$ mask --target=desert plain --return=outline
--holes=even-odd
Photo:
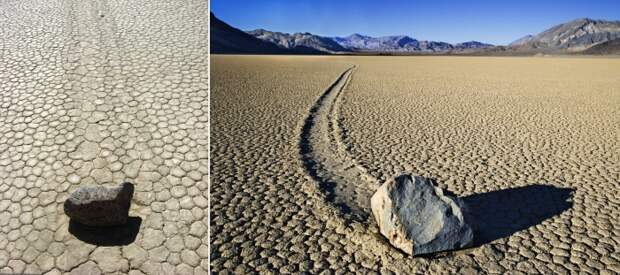
[[[297,273],[304,272],[330,274],[356,273],[444,274],[451,273],[474,274],[553,274],[614,274],[620,271],[620,111],[620,59],[580,57],[469,57],[439,56],[390,57],[366,56],[253,56],[213,55],[211,63],[211,267],[213,273]],[[370,195],[382,183],[404,171],[436,179],[439,186],[463,198],[475,218],[475,242],[472,248],[419,257],[410,257],[390,245],[380,233],[369,209]]]
[[[0,151],[0,274],[208,274],[208,68],[208,18],[208,3],[204,1],[91,1],[54,0],[50,1],[0,1]],[[63,203],[79,186],[116,185],[128,181],[136,186],[129,212],[130,222],[121,227],[91,230],[76,226],[63,211]]]

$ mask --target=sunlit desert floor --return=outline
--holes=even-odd
[[[591,58],[451,57],[358,57],[212,56],[212,98],[211,271],[332,272],[479,273],[620,273],[620,59]],[[369,197],[381,183],[401,172],[409,172],[437,179],[439,185],[463,198],[475,218],[476,240],[473,248],[412,259],[389,245],[379,233],[368,206]]]
[[[109,1],[51,0],[47,1],[0,1],[0,274],[208,274],[208,86],[207,1]],[[126,181],[135,185],[129,225],[113,229],[77,230],[63,211],[63,202],[77,187],[104,184],[117,185]]]

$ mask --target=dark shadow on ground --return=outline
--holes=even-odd
[[[138,232],[142,221],[141,217],[129,217],[127,223],[123,225],[106,227],[95,227],[83,225],[72,220],[70,221],[69,228],[69,232],[81,241],[98,246],[111,246],[128,245],[135,241]]]
[[[542,223],[545,220],[560,214],[572,207],[572,196],[575,189],[569,188],[560,188],[549,185],[534,184],[526,186],[506,189],[468,196],[462,198],[469,210],[468,218],[472,221],[474,228],[474,246],[479,246],[511,235],[517,232]]]

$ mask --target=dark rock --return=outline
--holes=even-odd
[[[449,195],[445,195],[442,189],[434,186],[431,180],[420,176],[401,175],[383,184],[371,198],[372,211],[382,234],[387,238],[392,245],[411,255],[419,255],[463,248],[473,244],[473,232],[471,226],[464,220],[464,205],[462,201]]]
[[[64,204],[64,211],[73,221],[84,225],[93,226],[111,226],[124,224],[127,222],[130,205],[134,190],[133,184],[126,182],[117,187],[93,186],[85,187],[81,187],[74,191]]]

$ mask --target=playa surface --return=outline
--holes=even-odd
[[[6,274],[208,274],[208,148],[207,1],[67,1],[0,1],[0,8],[0,264],[0,274]],[[63,211],[63,202],[76,187],[103,184],[118,185],[126,180],[136,185],[130,215],[130,222],[126,227],[91,231],[71,223]]]
[[[603,58],[461,57],[216,56],[212,57],[212,104],[211,255],[212,271],[333,272],[466,273],[566,273],[579,271],[595,274],[620,272],[620,196],[620,77],[620,60]],[[465,199],[476,221],[476,242],[473,248],[427,257],[412,258],[390,246],[380,234],[369,209],[369,198],[380,183],[404,171],[437,179],[439,186]]]

